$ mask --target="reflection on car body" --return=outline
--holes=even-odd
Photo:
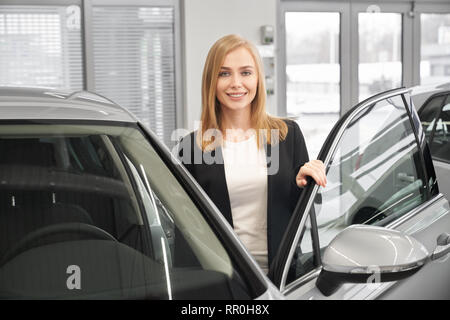
[[[368,224],[378,224],[375,222],[383,220],[384,225],[388,223],[387,217],[393,213],[389,210],[394,203],[405,201],[412,197],[415,191],[420,190],[423,184],[422,179],[416,179],[413,175],[414,168],[410,166],[407,159],[414,149],[416,139],[411,129],[406,131],[409,121],[407,114],[401,108],[395,107],[396,101],[391,100],[382,105],[374,105],[371,109],[371,119],[364,119],[366,113],[356,117],[353,122],[349,124],[348,129],[341,140],[340,147],[336,152],[327,174],[331,182],[340,180],[341,184],[335,184],[321,191],[322,206],[315,209],[319,226],[333,221],[333,227],[337,228],[332,237],[348,225],[357,223]],[[337,212],[342,216],[342,219],[335,220]],[[409,133],[405,137],[405,131]],[[335,208],[340,208],[338,212]]]

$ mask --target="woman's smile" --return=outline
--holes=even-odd
[[[245,92],[241,92],[243,93],[227,93],[228,96],[233,100],[239,100],[244,97],[247,93]]]

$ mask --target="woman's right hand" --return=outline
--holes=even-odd
[[[326,177],[325,167],[324,163],[320,160],[312,160],[304,164],[300,169],[298,173],[296,178],[296,182],[299,187],[304,187],[307,183],[307,176],[311,176],[319,186],[326,187],[327,180]]]

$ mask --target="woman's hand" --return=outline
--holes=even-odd
[[[296,182],[299,187],[304,187],[307,183],[307,176],[311,176],[319,186],[325,187],[327,182],[325,170],[325,166],[321,160],[312,160],[304,164],[300,169],[298,173],[296,178]]]

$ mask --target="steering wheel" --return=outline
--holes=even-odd
[[[31,232],[21,239],[4,254],[0,262],[0,267],[19,254],[33,247],[32,243],[40,239],[44,239],[47,237],[62,234],[75,234],[77,235],[82,234],[90,238],[103,240],[118,241],[111,234],[104,230],[90,224],[82,223],[61,223],[59,224],[55,224],[44,227]]]

